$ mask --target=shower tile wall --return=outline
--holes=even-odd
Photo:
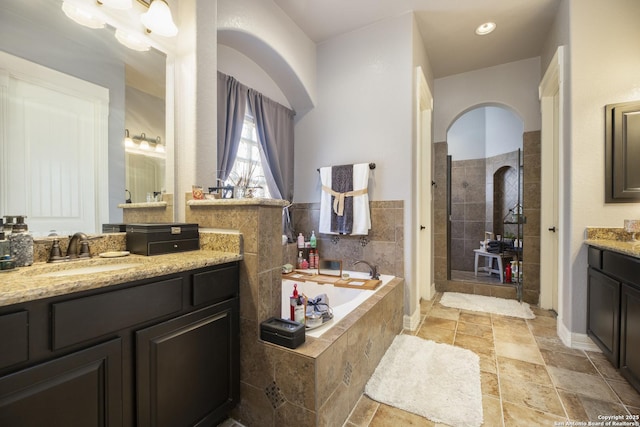
[[[451,253],[457,255],[451,259],[451,270],[474,270],[474,249],[480,248],[480,241],[484,239],[484,234],[486,226],[486,159],[474,159],[470,160],[452,161],[451,173]]]
[[[434,183],[433,194],[433,264],[434,280],[437,288],[441,285],[447,282],[448,273],[447,258],[448,249],[447,226],[447,162],[448,144],[445,142],[434,143],[432,162],[432,173]]]
[[[523,265],[523,293],[524,301],[534,305],[539,303],[540,283],[540,213],[541,199],[540,188],[541,160],[540,131],[532,131],[523,133],[523,185],[522,189],[524,213],[527,221],[524,225],[523,248],[523,257],[525,261]],[[447,277],[447,203],[446,180],[447,142],[434,143],[433,160],[433,178],[436,184],[434,195],[434,250],[433,259],[435,284],[438,291],[452,291],[515,298],[515,291],[513,287],[481,285],[472,283],[456,282],[449,281]],[[496,165],[490,166],[492,159],[488,159],[487,169]],[[453,258],[457,258],[457,253],[452,249]]]

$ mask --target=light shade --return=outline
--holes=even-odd
[[[167,37],[172,37],[177,34],[178,30],[173,20],[169,6],[164,0],[152,0],[148,11],[140,16],[141,21],[148,31]]]
[[[139,34],[131,33],[127,31],[120,29],[116,29],[115,34],[116,39],[122,44],[127,47],[133,50],[140,51],[148,51],[150,48],[150,44],[145,40],[143,35]]]
[[[125,147],[131,148],[135,145],[129,134],[129,133],[128,129],[125,129],[125,136],[124,143]]]
[[[482,24],[476,28],[475,33],[478,35],[486,35],[490,33],[495,30],[496,26],[497,25],[493,22],[487,22]]]
[[[99,3],[114,9],[124,10],[132,8],[132,0],[98,0],[98,4]]]
[[[99,18],[87,11],[69,2],[65,1],[62,5],[62,9],[65,15],[77,23],[86,27],[94,29],[105,28],[105,21]]]

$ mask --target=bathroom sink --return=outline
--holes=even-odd
[[[119,264],[95,265],[62,270],[44,273],[37,275],[40,277],[61,277],[77,275],[81,275],[106,272],[119,270],[137,267],[141,265],[140,263],[123,263]]]

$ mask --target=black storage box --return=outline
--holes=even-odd
[[[188,251],[200,249],[199,240],[198,224],[174,223],[165,223],[161,224],[127,224],[126,229],[126,249],[132,253],[143,255],[155,255]]]
[[[118,223],[120,224],[103,224],[102,227],[102,233],[109,233],[126,232],[126,224],[122,223]]]
[[[260,323],[260,338],[265,341],[284,346],[292,349],[296,348],[305,342],[305,325],[300,323],[285,319],[273,317]]]

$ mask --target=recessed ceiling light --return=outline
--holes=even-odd
[[[490,33],[495,30],[496,26],[497,25],[493,22],[487,22],[480,25],[476,28],[475,33],[478,35],[486,35]]]

